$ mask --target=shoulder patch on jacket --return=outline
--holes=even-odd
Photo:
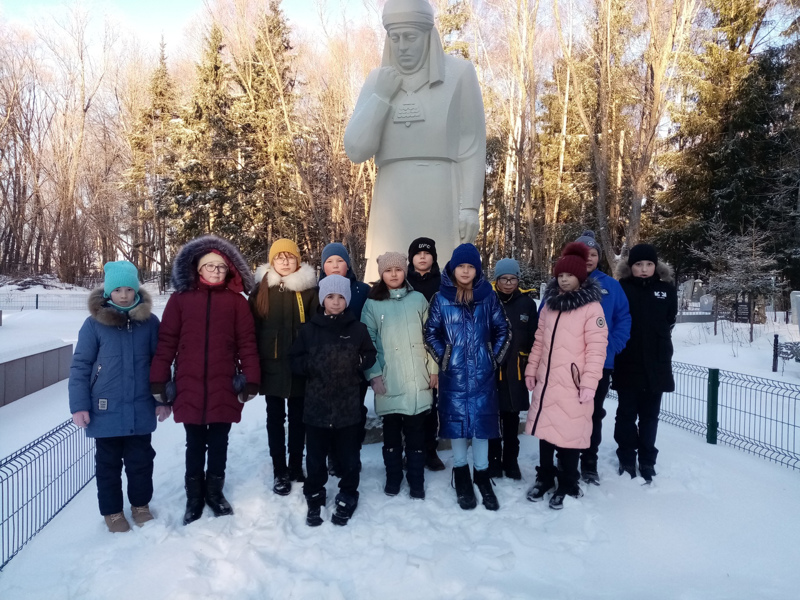
[[[596,323],[599,328],[603,328],[605,325],[605,321],[603,317],[598,317],[596,321]]]
[[[609,292],[606,288],[602,288],[601,293],[604,295],[608,295],[609,293]]]

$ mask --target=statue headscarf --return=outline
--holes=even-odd
[[[429,84],[440,83],[444,81],[444,52],[439,33],[434,25],[434,17],[433,8],[427,0],[388,0],[383,10],[382,19],[383,25],[387,32],[381,64],[382,67],[389,66],[398,67],[394,60],[388,32],[389,28],[394,25],[407,25],[415,27],[429,34],[427,67],[429,75]]]

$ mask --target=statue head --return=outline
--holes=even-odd
[[[440,81],[440,67],[443,57],[443,52],[439,35],[434,26],[434,16],[433,9],[427,0],[388,0],[384,8],[382,20],[387,33],[382,62],[383,66],[393,66],[402,74],[409,75],[417,72],[427,64],[430,71],[430,82]]]

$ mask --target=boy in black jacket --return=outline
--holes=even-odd
[[[291,350],[293,371],[306,377],[304,419],[306,427],[306,459],[307,477],[303,488],[308,505],[307,524],[312,527],[322,525],[321,510],[326,501],[326,484],[328,477],[326,458],[329,452],[336,454],[341,471],[340,491],[335,500],[336,507],[332,523],[345,526],[357,507],[359,482],[361,401],[359,387],[362,371],[372,366],[376,360],[377,353],[365,325],[345,310],[350,300],[350,281],[339,275],[330,275],[320,281],[319,299],[325,314],[317,314],[302,328]]]

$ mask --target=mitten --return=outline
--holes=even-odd
[[[161,404],[155,407],[155,411],[159,422],[163,422],[170,417],[172,410],[170,406]]]
[[[582,387],[580,389],[580,400],[579,400],[581,404],[588,402],[593,402],[595,393],[594,389]]]
[[[244,390],[238,396],[239,401],[243,404],[247,402],[253,398],[258,394],[259,388],[258,384],[250,383],[246,383]]]
[[[384,382],[383,377],[379,375],[371,379],[370,383],[372,387],[375,394],[378,395],[386,395],[386,388]]]
[[[82,428],[86,428],[90,422],[90,415],[88,411],[78,411],[72,414],[72,418],[73,422],[77,427]]]

